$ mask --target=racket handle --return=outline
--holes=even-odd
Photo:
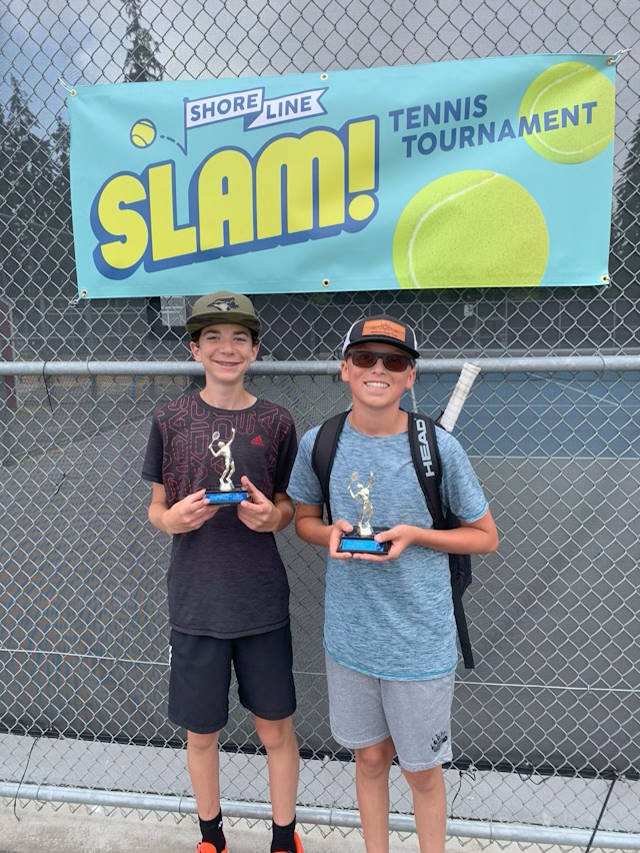
[[[479,366],[466,362],[463,365],[459,378],[448,402],[444,412],[439,421],[439,425],[449,432],[452,432],[459,415],[463,407],[472,385],[481,368]]]

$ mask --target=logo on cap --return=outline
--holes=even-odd
[[[210,302],[207,307],[212,308],[221,312],[228,312],[239,309],[239,305],[236,299],[232,297],[219,297]]]
[[[396,339],[404,342],[406,338],[405,328],[401,325],[389,320],[369,320],[364,323],[362,331],[363,336],[376,335],[383,335],[387,337]]]

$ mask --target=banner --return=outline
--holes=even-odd
[[[457,61],[375,69],[271,77],[81,86],[70,93],[72,214],[80,297],[178,296],[228,289],[249,293],[351,291],[373,289],[599,285],[607,282],[612,190],[615,89],[615,63],[600,55],[543,55]]]

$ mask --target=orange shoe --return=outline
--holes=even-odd
[[[303,845],[297,832],[294,832],[294,850],[286,851],[278,851],[278,853],[304,853]],[[205,853],[209,853],[206,850]]]
[[[228,853],[228,845],[226,844],[223,850],[219,851],[217,850],[216,846],[208,842],[201,841],[197,846],[196,853]]]

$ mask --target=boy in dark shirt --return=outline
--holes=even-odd
[[[220,808],[218,738],[228,718],[228,693],[233,660],[241,703],[253,714],[256,731],[267,751],[273,819],[272,853],[302,853],[302,844],[294,826],[300,756],[291,718],[296,706],[289,621],[289,585],[273,534],[290,523],[294,510],[286,491],[297,448],[295,428],[291,416],[284,408],[253,396],[244,386],[244,374],[257,356],[260,325],[249,298],[222,291],[199,298],[185,327],[191,335],[190,351],[206,372],[204,389],[156,407],[141,476],[153,484],[148,518],[155,527],[173,537],[168,579],[171,659],[168,718],[187,729],[187,761],[203,836],[196,853],[227,853]],[[217,487],[229,468],[229,455],[219,451],[227,444],[236,470],[232,480],[248,491],[248,498],[235,506],[214,506],[205,498],[205,487]]]

